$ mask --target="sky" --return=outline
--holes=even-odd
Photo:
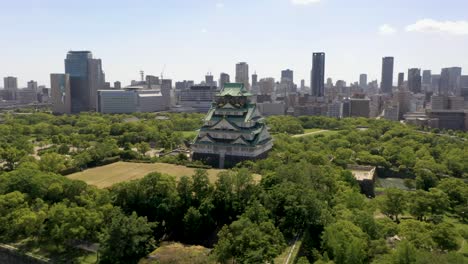
[[[189,80],[202,81],[206,73],[211,72],[218,80],[220,72],[228,72],[234,80],[236,62],[246,61],[249,65],[250,73],[257,72],[259,78],[272,77],[279,80],[281,69],[293,69],[296,84],[303,78],[309,84],[313,52],[326,52],[326,77],[351,82],[357,81],[360,73],[367,73],[369,80],[380,79],[382,56],[395,56],[395,83],[398,72],[407,72],[408,68],[430,69],[439,74],[442,67],[460,66],[468,70],[468,0],[221,0],[8,0],[0,0],[0,76],[17,76],[20,87],[25,87],[28,80],[36,80],[41,84],[50,85],[50,73],[64,73],[64,59],[68,50],[91,50],[96,58],[102,59],[107,81],[121,81],[125,86],[133,79],[139,79],[139,71],[159,76],[164,69],[163,77],[175,80]]]

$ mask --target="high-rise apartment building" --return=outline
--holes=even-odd
[[[71,98],[71,93],[70,76],[67,74],[50,74],[51,86],[52,110],[53,113],[58,114],[68,114],[72,113]]]
[[[95,111],[97,102],[97,90],[104,88],[105,76],[102,70],[102,64],[100,59],[93,59],[92,53],[89,51],[69,51],[65,60],[65,73],[69,75],[71,96],[71,113],[77,113],[85,111]]]
[[[312,63],[311,80],[311,86],[312,96],[317,97],[323,97],[324,95],[325,72],[325,53],[321,52],[317,53],[313,53]]]
[[[208,73],[205,77],[205,81],[206,85],[211,86],[216,86],[216,82],[214,80],[214,76],[210,73]]]
[[[384,57],[382,60],[382,69],[381,88],[381,92],[387,94],[392,94],[393,80],[394,62],[394,58],[392,57]]]
[[[412,92],[413,93],[421,93],[421,88],[422,84],[421,81],[421,70],[417,68],[412,68],[408,70],[408,90]]]
[[[249,65],[245,62],[241,62],[237,64],[236,65],[236,74],[235,79],[236,83],[243,83],[245,88],[248,88],[246,89],[250,90],[249,75]]]
[[[359,87],[362,89],[366,89],[367,87],[367,74],[360,74],[359,81]]]

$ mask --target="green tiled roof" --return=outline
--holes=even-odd
[[[219,96],[231,96],[235,97],[242,96],[251,96],[251,95],[246,89],[242,83],[227,83],[223,86],[225,87],[216,95]]]

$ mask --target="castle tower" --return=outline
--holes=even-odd
[[[211,108],[208,112],[204,120],[204,124],[199,133],[192,146],[193,156],[193,160],[200,160],[214,167],[225,168],[233,167],[238,163],[245,160],[253,160],[265,158],[268,152],[273,147],[273,142],[263,118],[259,112],[255,103],[251,102],[250,98],[252,95],[247,90],[242,83],[226,83],[223,88],[216,96]]]

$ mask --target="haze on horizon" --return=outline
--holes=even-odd
[[[380,0],[208,0],[136,1],[114,0],[91,1],[29,0],[1,0],[2,10],[0,25],[2,36],[0,43],[0,77],[11,75],[19,78],[19,87],[24,87],[29,79],[37,80],[41,84],[49,85],[49,73],[64,73],[64,59],[68,50],[91,50],[96,58],[102,58],[107,81],[120,81],[125,85],[133,79],[139,79],[139,70],[144,70],[146,74],[158,75],[166,64],[164,76],[175,80],[191,79],[199,82],[207,72],[212,72],[216,80],[222,71],[234,76],[235,63],[242,61],[249,63],[251,73],[256,71],[260,78],[271,77],[279,78],[280,71],[287,68],[294,70],[296,84],[302,79],[309,83],[312,52],[326,51],[326,76],[335,80],[357,81],[360,73],[368,73],[369,80],[380,79],[382,56],[395,56],[395,73],[404,72],[413,67],[432,70],[438,74],[441,67],[460,66],[468,70],[468,1],[460,0]]]

